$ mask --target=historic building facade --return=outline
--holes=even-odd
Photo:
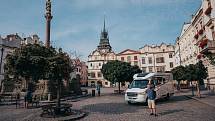
[[[17,48],[21,48],[19,47],[29,44],[42,44],[42,43],[39,39],[38,35],[35,35],[37,34],[24,38],[20,37],[17,33],[15,34],[11,34],[7,35],[4,39],[4,37],[0,37],[0,51],[1,49],[0,58],[1,56],[0,62],[0,83],[2,87],[2,91],[1,89],[0,92],[14,91],[13,90],[13,88],[11,88],[10,84],[5,84],[1,83],[1,82],[4,78],[4,65],[6,62],[6,56],[11,53]],[[21,84],[20,86],[19,84],[15,86],[17,86],[17,88],[21,88],[26,84]]]
[[[87,86],[88,80],[87,66],[86,63],[77,58],[78,59],[72,59],[72,65],[74,66],[74,70],[71,74],[71,81],[73,78],[77,78],[77,74],[78,75],[80,76],[80,80],[79,80],[81,85],[83,86]]]
[[[6,86],[2,83],[1,83],[4,78],[4,65],[6,62],[6,56],[11,53],[17,48],[20,48],[22,39],[18,34],[11,34],[9,35],[8,35],[4,38],[0,37],[0,51],[1,49],[0,58],[0,86],[2,87],[2,91],[1,89],[0,92],[4,91],[5,90],[11,91],[8,87],[8,89],[5,88],[9,86]]]
[[[110,87],[111,85],[111,84],[108,80],[104,79],[103,74],[102,76],[101,69],[103,64],[107,63],[107,61],[112,60],[116,60],[116,55],[112,49],[111,44],[110,46],[108,32],[105,27],[105,20],[104,22],[104,26],[100,36],[100,40],[99,44],[95,50],[88,56],[88,63],[87,61],[88,69],[88,84],[89,86],[93,86],[98,84],[102,84],[102,86],[106,87]]]
[[[139,59],[140,55],[140,52],[135,50],[127,49],[117,54],[117,60],[130,63],[132,66],[136,65],[140,67],[140,60],[139,62],[140,58]]]
[[[145,45],[144,47],[140,48],[140,66],[143,72],[170,72],[173,68],[175,64],[174,61],[174,45],[169,45],[162,43],[162,44],[158,46],[154,45],[148,46],[150,45]]]
[[[180,38],[179,36],[176,40],[175,51],[175,63],[176,65],[174,66],[186,65],[193,64],[197,62],[198,48],[199,47],[195,46],[195,42],[194,42],[195,40],[193,39],[194,35],[193,28],[191,23],[184,23],[183,28],[182,27]]]
[[[204,53],[209,51],[215,54],[215,36],[214,29],[215,22],[214,24],[215,14],[215,0],[203,0],[201,6],[195,14],[196,15],[193,15],[191,20],[188,24],[184,24],[180,37],[177,38],[176,42],[175,57],[175,61],[177,66],[181,65],[186,66],[184,65],[194,64],[196,63],[200,60],[202,60],[204,65],[208,68],[208,77],[205,81],[205,83],[213,87],[214,89],[215,81],[215,66],[211,65],[206,57],[203,56]]]

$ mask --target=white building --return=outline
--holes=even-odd
[[[168,72],[172,70],[175,64],[174,61],[174,56],[173,58],[174,52],[174,45],[167,45],[163,43],[162,44],[158,46],[154,45],[151,46],[147,45],[143,46],[145,47],[140,48],[140,53],[141,51],[140,58],[140,66],[143,72]]]
[[[22,45],[33,44],[38,44],[43,45],[43,44],[42,40],[41,42],[39,36],[35,34],[34,35],[24,38],[23,39],[21,43]]]
[[[111,85],[111,84],[108,80],[104,79],[103,74],[102,76],[101,69],[103,64],[107,63],[107,61],[112,60],[116,60],[116,56],[114,52],[113,53],[112,48],[109,42],[109,38],[108,33],[105,27],[105,21],[104,23],[104,27],[102,32],[101,33],[99,46],[88,56],[88,85],[91,86],[98,84],[102,84],[102,86],[106,87],[110,87]]]
[[[194,31],[191,23],[184,23],[183,28],[182,28],[180,37],[177,38],[175,48],[175,61],[176,67],[181,65],[185,65],[194,64],[199,60],[197,60],[198,48],[199,47],[195,46],[195,42],[194,42],[195,40],[193,39],[194,35],[195,35],[193,31]]]
[[[205,79],[205,83],[211,85],[214,89],[215,81],[215,66],[214,66],[210,64],[208,59],[202,56],[204,52],[212,52],[215,57],[215,27],[214,29],[215,23],[214,24],[215,14],[215,0],[202,0],[202,5],[192,17],[191,22],[190,20],[189,24],[184,24],[180,37],[178,37],[176,43],[175,56],[176,66],[182,65],[183,66],[196,63],[200,60],[202,60],[204,65],[208,68],[208,77],[206,81]]]

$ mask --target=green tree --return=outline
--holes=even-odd
[[[178,83],[178,89],[180,89],[180,81],[182,80],[186,80],[186,70],[184,66],[177,66],[179,67],[174,67],[176,68],[172,69],[171,73],[173,74],[173,79],[177,81]]]
[[[199,62],[194,65],[195,64],[191,64],[185,67],[185,78],[186,80],[191,82],[192,84],[192,81],[197,81],[197,92],[199,93],[197,93],[199,97],[201,96],[200,92],[200,88],[199,86],[204,84],[204,78],[205,80],[208,76],[207,68],[203,65],[202,61],[199,61]],[[192,95],[193,93],[193,86],[192,88]]]
[[[204,84],[204,78],[205,80],[208,76],[207,68],[204,66],[202,61],[201,60],[197,63],[196,63],[195,67],[196,65],[196,71],[197,79],[196,77],[198,84],[197,82],[197,86],[198,96],[201,97],[200,90],[199,86]]]
[[[6,58],[5,70],[6,76],[9,75],[13,75],[16,77],[20,77],[25,79],[26,89],[28,86],[28,90],[32,91],[34,90],[33,87],[32,87],[28,85],[36,82],[40,79],[44,79],[47,78],[46,71],[47,73],[49,63],[47,59],[49,57],[55,56],[56,52],[54,49],[55,48],[47,48],[43,46],[36,44],[30,45],[32,44],[29,44],[27,45],[17,49],[11,54],[9,54]]]
[[[79,95],[83,94],[82,93],[80,82],[80,78],[81,79],[79,74],[77,74],[75,78],[71,79],[69,84],[70,90],[72,90],[75,94]]]
[[[118,82],[119,94],[120,92],[120,84],[121,82],[130,81],[132,80],[134,74],[137,73],[141,72],[141,70],[137,67],[139,66],[131,66],[130,64],[126,62],[122,62],[117,60],[113,61],[110,61],[103,65],[101,71],[105,79],[106,79],[113,83]]]
[[[60,107],[61,90],[62,85],[62,81],[65,80],[69,80],[70,78],[70,74],[73,70],[69,56],[60,49],[59,48],[59,52],[57,52],[56,56],[49,58],[48,57],[49,65],[49,70],[47,75],[49,80],[57,83],[57,107]]]

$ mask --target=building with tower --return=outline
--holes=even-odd
[[[112,60],[116,60],[116,55],[112,49],[112,48],[109,41],[108,31],[106,30],[105,23],[105,19],[104,21],[104,26],[102,31],[101,32],[99,45],[97,47],[88,57],[88,63],[87,61],[88,69],[88,86],[94,86],[98,84],[100,84],[104,87],[110,87],[111,85],[111,84],[108,80],[104,79],[104,78],[101,72],[102,66],[104,64],[108,62],[106,61]]]

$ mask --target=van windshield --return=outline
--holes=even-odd
[[[131,84],[129,88],[138,88],[143,89],[147,87],[149,80],[134,80]]]

